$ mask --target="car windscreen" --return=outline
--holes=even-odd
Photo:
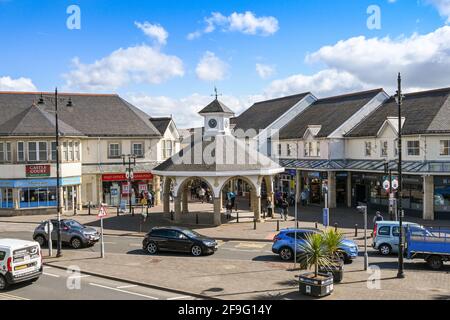
[[[190,230],[183,230],[182,232],[187,236],[191,238],[195,238],[202,237],[200,234],[194,231]]]
[[[4,257],[5,259],[6,253],[7,252],[1,251],[0,251],[0,261],[3,261]]]
[[[86,227],[84,226],[78,222],[73,220],[68,220],[66,221],[65,222],[65,223],[68,227],[73,228],[80,228],[82,229]]]

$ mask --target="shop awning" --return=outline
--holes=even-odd
[[[280,165],[288,169],[299,169],[311,171],[311,170],[324,171],[361,171],[384,172],[385,160],[304,160],[280,159]],[[450,162],[422,161],[402,161],[402,169],[404,173],[445,173],[450,174]],[[396,172],[397,168],[397,161],[390,161],[388,165],[389,168]]]

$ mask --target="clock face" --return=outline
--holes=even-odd
[[[210,119],[208,123],[210,128],[216,128],[217,124],[217,120],[214,119]]]

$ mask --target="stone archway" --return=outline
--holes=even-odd
[[[192,177],[188,177],[184,179],[180,184],[175,195],[175,201],[181,201],[181,213],[189,213],[189,195],[191,192],[191,186],[198,187],[202,186],[206,186],[206,190],[212,197],[214,201],[215,195],[214,189],[210,182],[206,179],[201,177],[194,176]]]
[[[166,176],[163,181],[163,212],[166,214],[170,213],[170,201],[171,193],[173,190],[176,184],[176,180],[172,177]]]

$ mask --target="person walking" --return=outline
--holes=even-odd
[[[301,194],[301,202],[303,207],[306,207],[307,203],[307,194],[306,190],[303,190]]]
[[[198,194],[199,196],[199,198],[202,204],[204,203],[206,191],[205,190],[202,186],[201,188],[200,186]]]
[[[377,211],[373,220],[374,225],[375,224],[380,221],[383,221],[384,219],[380,212],[381,211]]]
[[[282,218],[284,218],[284,221],[287,221],[288,213],[289,204],[286,198],[282,198],[281,203],[282,214]]]
[[[267,199],[267,204],[268,216],[272,218],[273,216],[273,205],[271,200],[269,199]]]
[[[153,194],[150,192],[148,192],[147,195],[147,205],[149,208],[153,207]]]
[[[142,194],[141,201],[140,205],[141,203],[141,214],[145,213],[144,212],[144,208],[147,206],[147,199],[144,194],[143,192]]]
[[[228,220],[231,220],[232,208],[233,208],[231,200],[228,200],[226,204],[226,216]]]

